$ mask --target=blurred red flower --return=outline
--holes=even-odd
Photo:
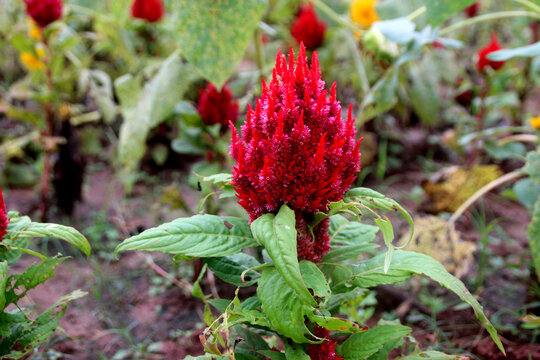
[[[233,100],[232,92],[225,86],[219,92],[212,83],[207,83],[206,87],[199,92],[199,97],[197,109],[203,122],[207,125],[221,124],[223,128],[226,128],[229,123],[229,121],[234,123],[237,119],[238,115],[238,105],[237,101]]]
[[[327,26],[325,22],[319,20],[312,4],[310,3],[306,6],[301,6],[295,19],[291,26],[291,33],[298,43],[304,43],[305,47],[310,50],[314,50],[321,46],[324,40],[325,31]]]
[[[243,126],[241,140],[233,126],[231,154],[238,164],[233,168],[233,182],[240,205],[246,209],[252,221],[265,213],[276,213],[285,202],[296,212],[297,245],[299,257],[318,262],[329,249],[328,220],[321,221],[313,230],[314,240],[307,226],[317,211],[327,211],[330,202],[339,201],[355,179],[360,167],[359,141],[355,139],[356,133],[350,107],[347,121],[341,119],[341,106],[337,100],[335,82],[331,88],[329,97],[319,70],[318,55],[314,52],[310,67],[306,58],[305,47],[301,44],[297,61],[291,46],[288,62],[284,56],[278,52],[272,80],[268,86],[264,81],[261,97],[253,110],[248,106],[247,120]]]
[[[150,23],[156,22],[160,20],[164,15],[165,10],[162,0],[135,0],[131,7],[131,14],[133,18],[143,19]]]
[[[6,230],[9,222],[4,202],[1,187],[0,190],[0,241],[2,241],[4,237],[7,232]]]
[[[25,0],[27,14],[38,24],[43,28],[62,17],[62,13],[63,5],[62,0]]]
[[[502,49],[502,46],[499,44],[496,33],[493,33],[491,37],[490,43],[478,51],[477,56],[477,69],[482,72],[485,71],[486,67],[490,67],[495,70],[500,69],[505,63],[505,61],[494,61],[487,58],[488,54],[496,51]]]
[[[480,1],[477,1],[472,5],[466,8],[465,9],[464,11],[467,17],[470,18],[477,16],[479,12],[480,8]]]
[[[335,349],[336,343],[331,341],[328,330],[317,325],[314,330],[314,335],[320,338],[325,338],[326,340],[319,344],[308,344],[306,353],[310,356],[310,360],[343,360],[343,358],[338,356]]]

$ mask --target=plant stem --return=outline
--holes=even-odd
[[[414,11],[410,14],[407,17],[408,20],[412,21],[426,12],[427,9],[426,6],[423,6]]]
[[[540,14],[534,12],[519,10],[515,11],[509,11],[495,12],[482,15],[455,23],[448,27],[441,30],[440,33],[441,36],[445,35],[451,32],[474,24],[489,21],[515,17],[529,17],[533,18],[540,19]]]
[[[539,6],[535,4],[530,1],[526,0],[513,0],[513,1],[522,5],[528,8],[533,11],[540,13],[540,6]]]
[[[498,145],[502,145],[513,142],[521,142],[532,143],[536,144],[537,143],[539,139],[537,135],[531,134],[517,134],[519,135],[514,135],[503,138],[498,141]]]
[[[262,42],[260,29],[258,27],[254,32],[255,53],[256,57],[257,66],[259,71],[259,80],[263,78],[264,64],[264,56]]]
[[[350,47],[353,57],[354,64],[361,82],[362,90],[364,95],[370,92],[370,88],[369,81],[367,75],[362,55],[358,48],[353,36],[350,32],[347,32],[346,36],[349,43]]]
[[[16,247],[10,247],[11,250],[14,250],[29,254],[37,257],[44,261],[48,259],[47,257],[39,253],[29,249]]]
[[[504,175],[493,181],[489,183],[480,189],[474,194],[464,203],[458,208],[448,221],[447,223],[449,226],[453,226],[459,217],[473,204],[484,195],[489,192],[493,189],[507,182],[518,179],[526,175],[526,174],[518,170]]]
[[[346,20],[332,9],[325,3],[321,0],[311,0],[311,4],[312,2],[317,8],[323,12],[330,18],[334,21],[342,26],[349,28],[355,29],[355,26],[350,22]]]

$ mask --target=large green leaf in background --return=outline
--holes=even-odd
[[[253,38],[253,33],[259,21],[265,10],[267,2],[263,0],[180,0],[174,5],[178,7],[176,22],[178,31],[177,37],[182,54],[195,69],[206,79],[218,87],[222,86],[236,68],[242,59],[246,49]]]
[[[449,18],[455,13],[475,3],[477,0],[425,0],[424,3],[427,8],[427,13],[428,23],[435,27],[440,25]]]
[[[124,119],[120,130],[119,141],[119,159],[128,172],[135,169],[139,161],[143,156],[146,148],[145,143],[149,131],[170,116],[175,106],[182,98],[189,84],[187,80],[187,70],[179,55],[175,53],[164,61],[156,75],[142,88],[139,79],[127,74],[114,82],[121,105],[121,109]]]
[[[532,220],[528,227],[529,243],[531,254],[537,274],[540,279],[540,197],[538,197],[533,208]],[[531,180],[540,185],[540,152],[530,152],[527,157],[527,162],[524,168],[526,172],[530,175]]]

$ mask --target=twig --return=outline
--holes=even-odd
[[[509,173],[502,176],[489,183],[480,189],[474,194],[464,203],[458,208],[448,221],[447,224],[449,226],[453,226],[459,217],[473,204],[484,195],[489,192],[493,189],[507,182],[518,179],[526,175],[526,174],[520,171],[516,171]]]
[[[154,262],[152,258],[148,255],[143,255],[147,266],[159,275],[168,280],[176,286],[191,295],[193,291],[193,286],[189,283],[183,280],[175,278],[168,273]]]

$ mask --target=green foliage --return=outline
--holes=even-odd
[[[346,360],[350,360],[365,359],[376,353],[384,347],[387,343],[410,334],[411,328],[399,325],[380,325],[363,332],[351,335],[345,342],[338,347],[338,352]]]
[[[243,248],[255,246],[256,243],[252,235],[247,221],[241,218],[229,217],[221,217],[213,215],[196,215],[189,218],[180,218],[155,228],[149,229],[138,235],[128,238],[118,245],[114,252],[115,257],[120,251],[133,250],[155,251],[183,256],[212,257],[219,257],[233,255],[239,253]]]
[[[257,282],[260,275],[258,272],[252,270],[248,271],[250,269],[261,265],[256,259],[249,255],[243,253],[239,253],[231,256],[225,257],[203,258],[203,260],[214,273],[217,276],[224,281],[240,287],[246,286],[250,286]]]
[[[120,161],[128,172],[133,171],[144,154],[146,149],[145,144],[149,131],[170,116],[175,106],[182,98],[188,87],[186,67],[178,54],[174,53],[162,63],[156,75],[142,88],[139,78],[126,75],[116,80],[115,85],[116,91],[120,100],[121,109],[124,121],[120,130],[118,150]]]
[[[318,304],[313,298],[303,281],[298,261],[295,220],[295,214],[287,205],[283,205],[280,209],[277,215],[269,214],[262,215],[251,224],[253,235],[258,243],[264,246],[272,260],[276,269],[281,275],[286,283],[293,289],[298,297],[304,302],[312,307]]]
[[[475,3],[475,0],[425,0],[424,3],[427,8],[427,16],[429,24],[433,26],[439,26],[446,20],[455,13]]]
[[[25,238],[48,237],[61,239],[76,247],[89,257],[91,249],[87,239],[78,231],[74,228],[56,224],[40,223],[36,223],[32,222],[23,230],[18,233],[18,237]]]
[[[540,279],[540,194],[534,191],[527,194],[530,196],[536,195],[536,199],[533,206],[532,220],[528,226],[527,230],[529,238],[529,246],[531,251],[531,255],[533,260],[537,275]],[[527,161],[524,169],[530,176],[530,178],[536,186],[536,191],[540,183],[540,152],[532,152],[528,154]]]
[[[308,317],[313,314],[314,308],[300,298],[297,294],[296,289],[292,288],[276,267],[271,267],[264,269],[257,290],[257,295],[261,301],[263,310],[273,326],[279,333],[292,339],[298,343],[311,342],[317,338],[310,340],[305,338],[305,334],[310,333],[306,327],[304,317]],[[299,265],[304,285],[313,291],[314,297],[323,302],[327,301],[330,294],[330,290],[322,273],[313,263],[306,261],[301,261]]]
[[[512,49],[507,49],[499,50],[495,52],[488,54],[488,59],[496,61],[505,61],[515,57],[535,57],[540,55],[540,42],[536,42],[536,43],[529,45]]]
[[[194,1],[182,0],[177,2],[178,11],[175,21],[177,25],[177,40],[182,54],[195,69],[206,79],[219,88],[224,84],[241,60],[245,51],[252,39],[254,31],[266,7],[267,3],[263,0],[224,0],[220,1],[206,0]]]
[[[498,347],[504,354],[504,349],[495,329],[489,320],[485,315],[482,307],[466,288],[462,282],[447,272],[443,265],[432,258],[423,254],[397,250],[394,254],[388,273],[384,272],[385,257],[384,253],[357,266],[354,271],[354,282],[357,286],[364,287],[370,287],[382,284],[388,284],[402,281],[413,274],[424,274],[455,293],[465,302],[471,305],[476,316],[481,322],[485,324],[487,330]]]

